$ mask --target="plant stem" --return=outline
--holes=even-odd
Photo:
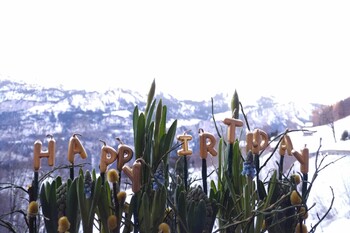
[[[308,173],[304,173],[306,174],[303,174],[302,183],[303,181],[302,186],[302,197],[305,199],[307,191],[308,175]]]
[[[133,210],[134,212],[134,233],[138,233],[139,231],[139,227],[138,212],[138,205],[137,201],[135,201],[135,205]],[[136,195],[135,193],[134,195]]]
[[[260,165],[259,154],[253,154],[254,165],[256,170],[257,176],[257,178],[260,171]]]
[[[36,227],[36,219],[35,215],[34,217],[30,216],[32,217],[29,217],[29,233],[35,233],[37,232]]]
[[[70,167],[70,178],[73,182],[74,178],[74,164],[72,163]]]
[[[184,160],[184,170],[183,168],[184,174],[184,179],[185,189],[187,192],[188,188],[188,182],[187,184],[188,180],[187,182],[188,178],[188,169],[187,160],[187,156],[185,155],[183,156]]]
[[[203,189],[205,194],[207,194],[207,164],[206,159],[202,159],[202,173]]]
[[[119,177],[118,184],[121,184],[121,174],[122,176],[121,170],[118,170],[119,174]]]
[[[279,167],[279,180],[282,180],[283,169],[284,161],[284,156],[282,155],[280,156]]]
[[[104,184],[105,180],[105,173],[103,172],[100,173],[101,179],[101,183]]]
[[[115,216],[117,216],[119,218],[119,204],[117,196],[118,192],[117,188],[117,184],[115,181],[113,184],[113,195],[115,207]],[[117,233],[121,232],[120,231],[119,219],[118,219],[117,223],[118,223],[116,230]]]
[[[33,187],[30,194],[29,198],[29,202],[34,201],[36,201],[38,196],[38,171],[34,171]],[[34,233],[37,232],[36,225],[36,216],[30,216],[29,219],[29,231],[30,233]]]
[[[233,155],[233,143],[231,143],[229,144],[228,153],[228,174],[231,179],[232,177],[232,171]]]
[[[33,188],[32,198],[34,198],[30,201],[36,201],[38,196],[38,171],[34,171],[34,175]]]

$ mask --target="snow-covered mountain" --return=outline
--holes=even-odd
[[[7,80],[1,80],[0,85],[0,159],[6,157],[10,153],[26,157],[32,157],[33,143],[37,140],[44,141],[47,134],[54,135],[56,142],[57,158],[64,157],[67,150],[69,137],[75,133],[82,134],[81,139],[86,149],[89,154],[98,154],[101,146],[100,139],[113,146],[117,143],[114,137],[119,137],[128,145],[133,146],[132,114],[136,105],[140,110],[144,110],[147,96],[130,90],[113,89],[103,92],[91,92],[80,90],[64,90],[60,88],[47,88],[20,83]],[[222,124],[223,119],[232,115],[230,108],[231,96],[220,94],[214,96],[212,100],[194,101],[190,100],[180,101],[161,92],[156,92],[156,100],[162,99],[164,105],[167,105],[169,124],[177,118],[179,135],[189,130],[193,133],[193,142],[194,151],[199,147],[197,131],[201,128],[216,135],[212,117],[212,103],[215,118],[218,124]],[[270,134],[283,131],[287,128],[297,129],[303,127],[304,123],[310,121],[311,111],[319,106],[315,104],[307,104],[303,106],[298,106],[293,103],[280,103],[271,97],[262,97],[253,105],[244,106],[245,100],[241,100],[251,128],[261,128]],[[5,163],[12,160],[7,158]]]

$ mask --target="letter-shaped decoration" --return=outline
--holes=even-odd
[[[267,133],[262,130],[258,129],[256,129],[252,132],[248,132],[246,135],[246,150],[248,154],[249,150],[251,150],[254,155],[259,155],[259,152],[267,147],[268,143],[268,137]]]
[[[87,157],[87,154],[84,148],[81,143],[81,142],[77,136],[77,135],[82,136],[78,134],[73,134],[69,141],[68,148],[68,161],[72,164],[74,164],[74,155],[76,154],[80,154],[80,156],[83,160],[84,159]]]
[[[232,144],[235,142],[235,135],[236,127],[242,127],[244,122],[238,119],[232,118],[225,118],[223,122],[224,124],[228,125],[228,130],[227,135],[228,141],[231,145]]]
[[[193,139],[191,135],[186,135],[186,131],[184,134],[177,137],[177,140],[182,142],[182,149],[178,150],[177,153],[179,156],[183,156],[192,155],[192,150],[188,149],[188,141]]]
[[[132,168],[126,165],[124,165],[122,169],[132,182],[132,190],[135,194],[136,193],[140,190],[141,186],[141,171],[142,165],[140,160],[138,158],[133,164]]]
[[[302,174],[307,174],[309,170],[309,150],[306,146],[301,150],[301,154],[297,151],[293,150],[292,153],[297,160],[299,161],[300,165],[300,170]]]
[[[133,155],[133,150],[128,146],[124,144],[120,144],[118,147],[117,162],[117,170],[122,171],[124,164],[130,161]]]
[[[287,151],[287,154],[291,156],[292,154],[292,152],[293,146],[290,138],[289,135],[285,134],[282,139],[280,144],[279,153],[282,156],[284,156],[286,151]]]
[[[212,134],[204,132],[203,131],[202,129],[199,130],[200,146],[200,157],[203,159],[207,159],[207,157],[208,151],[212,156],[216,156],[217,155],[217,151],[214,149],[215,143],[216,145],[216,140],[214,136]]]
[[[42,157],[48,158],[48,164],[49,166],[53,166],[54,165],[55,155],[55,141],[52,135],[46,135],[51,138],[48,141],[48,150],[44,151],[42,151],[42,142],[39,140],[35,141],[34,146],[34,170],[37,171],[39,170],[41,165],[40,160]]]
[[[99,167],[101,173],[105,173],[107,169],[108,165],[112,164],[117,158],[117,156],[118,152],[112,147],[111,146],[107,146],[105,142],[101,140],[99,141],[102,141],[104,144],[101,149],[101,155]]]

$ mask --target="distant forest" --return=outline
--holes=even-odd
[[[350,97],[348,98],[340,101],[333,105],[324,106],[321,108],[313,111],[312,114],[312,120],[313,126],[317,126],[334,123],[333,122],[346,117],[350,115]]]

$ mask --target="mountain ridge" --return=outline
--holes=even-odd
[[[142,111],[145,107],[147,96],[133,91],[117,88],[101,92],[95,91],[73,90],[65,90],[61,88],[47,88],[37,85],[15,82],[8,80],[0,80],[0,115],[1,119],[0,126],[1,140],[0,159],[5,157],[9,152],[27,156],[31,156],[34,142],[39,139],[44,141],[46,134],[51,134],[56,138],[58,157],[64,157],[68,145],[68,141],[72,134],[79,133],[86,149],[89,154],[97,154],[94,158],[98,157],[101,145],[100,139],[113,146],[117,144],[114,138],[119,137],[128,145],[133,146],[132,117],[135,105]],[[181,134],[186,131],[192,132],[193,136],[192,146],[194,151],[199,151],[199,147],[197,131],[201,128],[216,135],[213,119],[213,114],[220,129],[225,127],[221,120],[232,115],[230,108],[230,96],[222,94],[218,94],[208,101],[178,100],[165,93],[157,92],[155,97],[157,101],[162,100],[163,105],[167,106],[168,123],[177,120],[177,133]],[[261,97],[255,105],[250,104],[243,107],[251,129],[258,128],[262,129],[270,135],[277,132],[282,132],[287,128],[299,129],[311,120],[311,112],[320,105],[306,104],[298,107],[295,103],[280,103],[272,97]],[[95,161],[90,161],[93,167],[97,166]],[[244,135],[246,129],[243,129],[242,135]],[[21,146],[16,145],[20,140]]]

